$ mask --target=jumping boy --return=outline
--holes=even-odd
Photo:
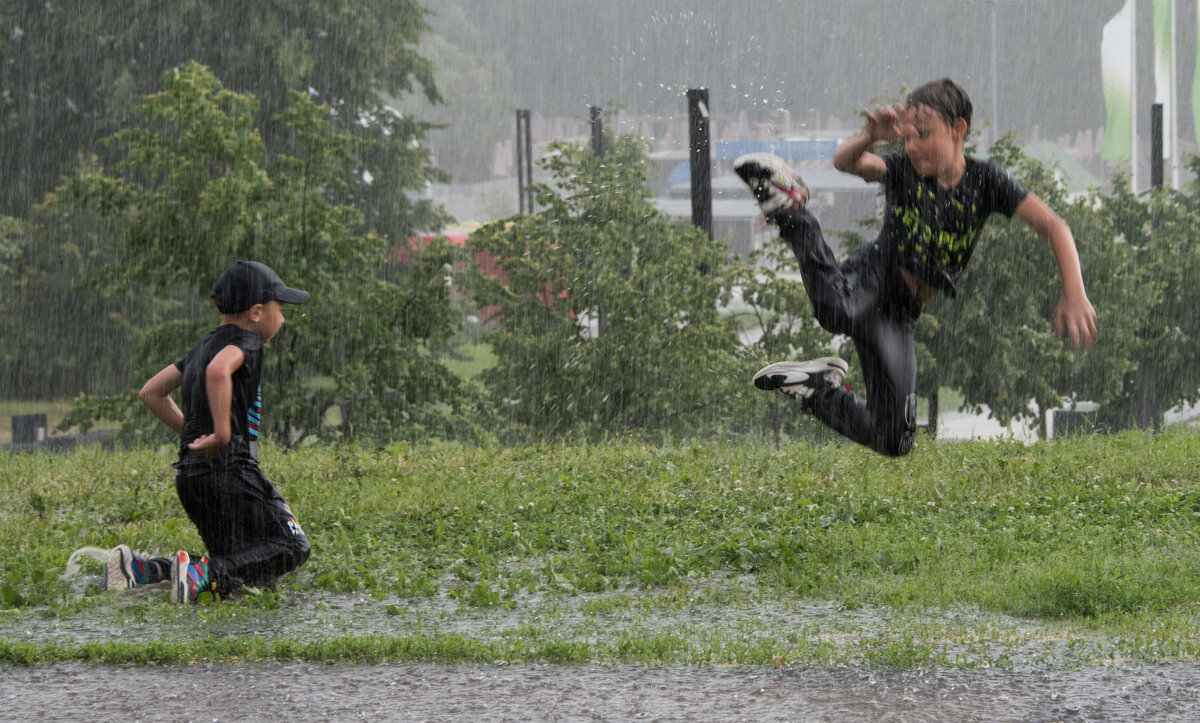
[[[203,336],[187,356],[161,370],[144,385],[139,396],[159,420],[181,436],[180,455],[176,467],[176,490],[186,513],[197,528],[209,555],[197,560],[181,549],[172,559],[140,557],[121,544],[109,554],[108,586],[125,588],[162,581],[169,573],[171,602],[194,603],[202,591],[224,596],[243,585],[260,585],[298,567],[309,557],[309,543],[291,510],[258,468],[257,439],[261,423],[261,395],[259,383],[263,345],[271,340],[284,323],[282,303],[304,303],[310,293],[287,287],[274,271],[259,262],[242,261],[222,272],[211,295],[221,313],[221,326]],[[181,386],[182,412],[169,394]]]
[[[884,455],[901,456],[911,451],[915,432],[916,376],[914,325],[925,304],[939,292],[955,297],[955,282],[966,264],[988,216],[996,211],[1010,218],[1015,214],[1048,241],[1062,279],[1064,294],[1053,319],[1057,334],[1067,333],[1074,347],[1095,345],[1098,319],[1086,294],[1074,240],[1068,225],[1035,195],[1022,188],[1002,167],[963,154],[973,106],[964,90],[947,78],[926,84],[911,93],[903,107],[884,107],[866,115],[865,127],[840,145],[834,158],[835,169],[883,184],[886,202],[882,230],[875,241],[839,265],[827,245],[816,218],[805,208],[810,190],[783,161],[769,154],[752,154],[735,160],[735,171],[749,185],[766,219],[778,225],[782,238],[792,245],[816,319],[826,331],[851,336],[864,371],[867,395],[865,402],[841,386],[848,364],[835,357],[772,364],[759,371],[752,380],[759,389],[778,390],[798,400],[804,410],[843,435]],[[877,155],[869,151],[877,142],[904,141],[904,151]]]

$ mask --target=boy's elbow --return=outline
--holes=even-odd
[[[209,364],[205,372],[205,377],[206,385],[211,389],[232,377],[230,371],[214,362]]]

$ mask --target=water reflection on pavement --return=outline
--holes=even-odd
[[[1040,721],[1105,720],[1180,721],[1200,719],[1200,666],[1174,665],[1125,670],[1106,669],[1036,673],[976,672],[909,672],[728,667],[368,665],[264,664],[103,667],[75,664],[30,668],[0,667],[0,720],[173,720],[232,721],[273,719],[295,721],[342,720],[454,721],[595,721],[599,720],[702,721]]]

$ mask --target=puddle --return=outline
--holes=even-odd
[[[975,610],[912,611],[863,608],[848,611],[823,601],[786,601],[746,594],[735,605],[705,602],[703,585],[683,594],[675,589],[667,600],[650,591],[552,596],[528,595],[512,606],[474,607],[459,604],[443,594],[429,598],[376,600],[355,594],[289,592],[278,609],[262,608],[245,599],[198,611],[159,604],[167,594],[164,585],[99,598],[95,607],[56,617],[34,610],[0,611],[0,640],[70,645],[117,640],[132,644],[212,638],[249,637],[281,638],[308,641],[346,637],[405,637],[455,634],[487,641],[576,641],[601,649],[663,636],[683,642],[667,662],[697,664],[717,661],[763,663],[766,659],[741,652],[773,648],[784,654],[801,651],[787,663],[806,665],[843,665],[954,670],[999,668],[1017,672],[1111,666],[1125,657],[1152,665],[1155,657],[1122,648],[1107,638],[1088,639],[1080,630],[1067,630],[1061,623],[1021,619]],[[890,648],[910,657],[902,661],[879,660]]]
[[[0,668],[0,721],[25,721],[33,712],[41,720],[182,720],[233,721],[275,718],[293,721],[348,720],[468,721],[479,723],[534,720],[765,721],[1078,721],[1097,720],[1179,721],[1200,719],[1200,667],[1181,665],[1149,667],[1133,671],[1108,670],[1043,673],[962,672],[936,673],[865,672],[856,670],[797,670],[732,667],[356,665],[274,664],[109,667],[72,664],[32,668]]]

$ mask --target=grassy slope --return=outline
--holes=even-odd
[[[1157,438],[1138,434],[1040,444],[923,442],[909,458],[892,461],[848,445],[645,448],[636,444],[478,449],[436,444],[421,448],[266,450],[264,467],[297,512],[316,551],[307,565],[279,588],[201,611],[172,610],[161,593],[132,598],[72,587],[56,578],[69,554],[79,546],[127,544],[161,553],[201,545],[174,498],[169,452],[104,453],[90,449],[61,457],[0,459],[0,658],[14,663],[73,658],[119,661],[252,658],[493,660],[508,659],[923,665],[1003,665],[1015,649],[1028,660],[1187,660],[1200,650],[1196,610],[1200,602],[1200,443],[1183,429]],[[21,634],[37,618],[81,628],[135,618],[165,625],[197,616],[210,627],[186,634],[80,644]],[[327,612],[329,633],[323,640],[285,626],[288,615],[321,614],[350,598],[366,603],[352,612]],[[368,636],[338,625],[346,614],[393,619]],[[278,634],[266,640],[228,624],[239,614]]]

